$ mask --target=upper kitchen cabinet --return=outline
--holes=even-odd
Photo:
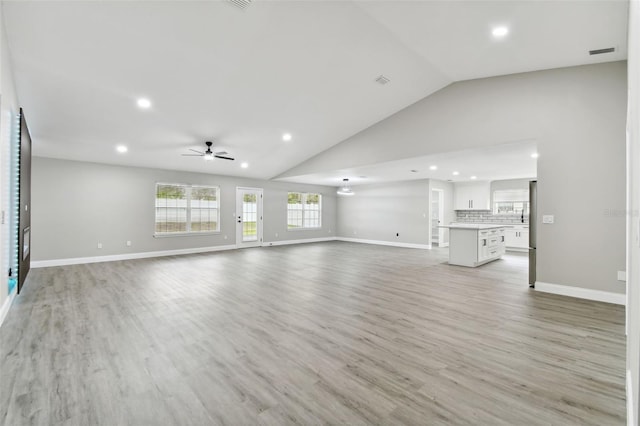
[[[490,182],[486,181],[481,181],[479,182],[465,182],[455,183],[455,190],[454,188],[455,197],[454,210],[490,210]]]

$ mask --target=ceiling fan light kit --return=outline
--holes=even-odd
[[[203,157],[205,161],[210,161],[216,158],[233,161],[235,158],[229,156],[228,152],[224,151],[215,152],[211,150],[213,143],[207,140],[205,143],[207,147],[206,151],[202,152],[197,150],[189,149],[197,154],[182,154],[182,156],[198,156]]]
[[[348,184],[349,180],[348,178],[344,178],[343,181],[343,185],[337,190],[337,194],[340,195],[350,196],[355,194],[354,192]]]

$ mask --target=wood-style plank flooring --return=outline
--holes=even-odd
[[[447,249],[427,251],[340,242],[330,242],[117,262],[34,269],[0,330],[0,423],[7,425],[188,425],[385,424],[430,425],[470,424],[489,425],[624,425],[625,419],[624,307],[539,293],[527,288],[526,255],[508,254],[502,260],[474,269],[447,265]]]

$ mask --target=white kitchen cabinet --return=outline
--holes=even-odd
[[[528,249],[529,245],[529,231],[528,227],[524,226],[513,226],[515,227],[505,229],[505,245],[507,250],[516,251],[524,251]]]
[[[486,181],[479,182],[461,182],[455,184],[454,196],[455,200],[454,207],[455,210],[490,210],[490,182]]]

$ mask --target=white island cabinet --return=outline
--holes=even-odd
[[[476,267],[489,262],[499,259],[505,252],[505,228],[501,225],[456,224],[444,226],[450,230],[449,259],[449,264],[470,267]]]

